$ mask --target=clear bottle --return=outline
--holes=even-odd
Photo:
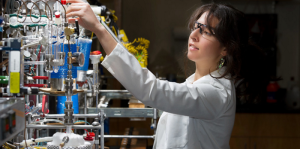
[[[288,82],[287,91],[286,95],[285,102],[288,108],[289,109],[293,110],[300,109],[300,90],[298,85],[297,84],[295,80],[294,82],[294,77],[291,77],[290,81]]]
[[[60,8],[60,9],[62,21],[63,25],[65,22],[65,13],[68,7],[66,3],[66,0],[61,0],[62,7],[61,5]]]

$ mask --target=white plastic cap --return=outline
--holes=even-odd
[[[100,55],[90,55],[91,62],[92,64],[96,64],[100,62],[100,57],[101,59],[102,54],[98,54]]]
[[[91,7],[93,11],[96,15],[101,15],[101,12],[102,8],[100,7]]]

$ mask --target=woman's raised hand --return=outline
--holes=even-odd
[[[69,0],[65,1],[68,3],[72,3],[68,8],[66,13],[66,17],[79,17],[77,18],[79,25],[80,25],[86,29],[87,29],[95,33],[106,54],[109,55],[113,50],[116,47],[117,43],[111,35],[106,30],[98,20],[95,15],[93,11],[88,3],[85,3],[80,0]],[[71,18],[67,21],[71,23],[76,21],[75,20],[75,18]]]
[[[66,11],[66,17],[70,19],[68,21],[69,23],[73,23],[75,21],[75,18],[69,18],[70,17],[79,17],[77,18],[79,25],[80,25],[86,29],[91,30],[89,31],[95,32],[101,27],[102,27],[101,23],[99,22],[89,4],[84,2],[80,0],[67,0],[66,2],[71,4]]]

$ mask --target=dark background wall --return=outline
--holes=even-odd
[[[178,78],[185,78],[184,73],[184,53],[187,43],[188,35],[183,32],[187,27],[188,20],[193,11],[202,4],[212,2],[207,0],[203,1],[197,0],[188,0],[184,1],[180,0],[153,0],[149,1],[139,0],[122,0],[122,18],[121,26],[125,31],[130,41],[132,41],[136,38],[143,37],[150,40],[149,57],[149,64],[148,68],[155,74],[162,76],[171,73],[176,73]],[[278,49],[277,56],[277,76],[281,76],[284,80],[279,82],[281,87],[286,87],[288,81],[291,76],[295,77],[296,81],[299,80],[299,59],[300,55],[299,51],[300,47],[299,43],[300,39],[300,33],[299,29],[300,25],[299,21],[300,17],[300,2],[296,1],[280,1],[275,5],[273,5],[273,1],[266,0],[252,1],[245,0],[241,1],[214,1],[218,2],[230,4],[242,11],[249,14],[275,13],[278,14],[278,28],[277,32],[278,40],[277,45]],[[183,38],[177,38],[173,35],[178,35]],[[189,66],[194,66],[190,62]]]

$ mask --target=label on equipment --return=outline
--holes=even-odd
[[[10,84],[9,82],[10,89],[10,93],[19,93],[20,91],[20,51],[11,51],[9,55],[9,62],[10,78],[9,76],[10,80]]]
[[[18,72],[11,72],[10,75],[10,79],[11,77],[10,82],[10,93],[19,93],[20,91],[20,73]]]
[[[20,51],[11,51],[9,57],[9,64],[10,62],[9,68],[10,72],[20,72]]]

